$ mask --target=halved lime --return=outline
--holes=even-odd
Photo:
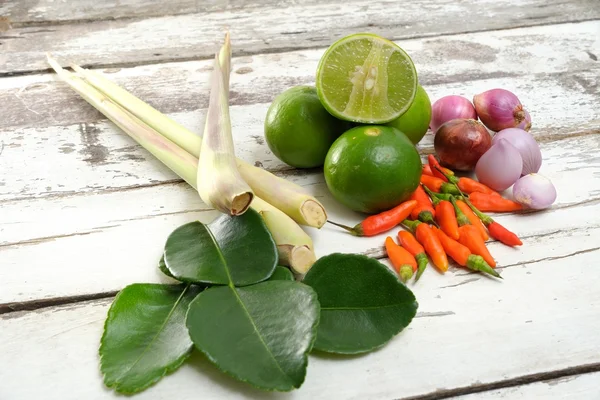
[[[325,108],[335,117],[354,122],[376,124],[386,123],[398,117],[408,109],[413,101],[417,90],[417,73],[413,63],[407,53],[394,43],[377,35],[368,33],[359,33],[342,38],[330,46],[322,57],[317,70],[316,85],[319,97]]]

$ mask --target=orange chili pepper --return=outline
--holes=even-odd
[[[370,216],[366,218],[360,223],[353,227],[349,227],[335,222],[329,221],[328,222],[344,229],[357,236],[372,236],[389,230],[398,225],[411,214],[412,210],[417,206],[417,200],[408,200],[393,208],[375,215]]]
[[[418,204],[411,212],[411,218],[415,220],[419,220],[423,222],[435,223],[435,211],[433,207],[430,199],[425,192],[420,184],[410,198],[412,200],[416,200]]]
[[[413,270],[417,268],[417,264],[414,256],[409,253],[406,249],[396,244],[392,238],[388,236],[385,241],[386,252],[394,268],[403,282],[406,282],[413,274]]]
[[[453,194],[460,195],[460,193],[455,185],[444,181],[442,179],[432,176],[425,175],[421,175],[420,182],[434,192],[450,193]]]
[[[517,235],[507,229],[495,221],[487,215],[481,212],[467,199],[465,199],[465,202],[479,218],[482,222],[488,229],[490,236],[498,240],[504,244],[510,246],[518,246],[522,245],[522,242]]]
[[[424,164],[422,168],[422,174],[432,176],[434,176],[431,168],[430,165],[426,164]]]
[[[434,265],[443,273],[448,270],[448,261],[442,245],[430,226],[425,223],[422,223],[418,221],[413,221],[405,220],[402,224],[414,232],[416,237],[432,260]]]
[[[436,218],[441,229],[449,236],[454,240],[458,240],[459,236],[458,228],[458,224],[455,213],[454,208],[450,201],[442,200],[441,199],[435,208],[436,212]]]
[[[476,192],[500,196],[500,194],[492,189],[481,183],[472,179],[465,177],[461,177],[457,184],[460,190],[468,194],[474,193]]]
[[[486,194],[484,193],[474,192],[470,194],[469,198],[472,204],[479,210],[485,212],[508,212],[521,210],[523,207],[520,203],[498,196]]]
[[[417,262],[417,274],[415,278],[415,282],[419,280],[420,277],[426,268],[428,261],[427,256],[423,247],[417,240],[412,233],[401,229],[398,233],[398,238],[400,245],[412,254],[415,258]]]
[[[488,241],[489,237],[485,227],[480,219],[473,212],[465,202],[459,199],[456,203],[459,208],[466,216],[472,225],[479,231],[481,236],[484,241]]]
[[[487,273],[496,277],[501,278],[499,274],[489,266],[481,256],[472,254],[472,252],[465,246],[449,237],[440,229],[433,227],[432,229],[438,238],[448,256],[450,256],[458,264],[469,269],[482,272]]]
[[[459,242],[468,248],[474,254],[482,256],[485,261],[493,268],[497,265],[486,246],[485,243],[481,237],[479,231],[472,225],[464,225],[459,227],[459,234],[460,232]]]

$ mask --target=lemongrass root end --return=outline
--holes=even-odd
[[[252,192],[244,192],[246,193],[239,194],[234,196],[231,203],[231,215],[240,215],[246,212],[252,202],[254,196]]]
[[[327,219],[327,215],[325,210],[323,206],[319,203],[313,200],[308,199],[304,202],[301,207],[301,212],[308,225],[313,227],[320,228],[326,223]]]
[[[314,252],[310,247],[306,246],[279,245],[278,248],[280,263],[283,265],[289,266],[295,273],[303,275],[307,273],[316,261],[316,256]]]

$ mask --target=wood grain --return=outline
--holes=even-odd
[[[258,9],[224,11],[217,13],[201,13],[143,19],[89,22],[43,27],[24,27],[11,29],[1,38],[0,75],[27,73],[48,69],[44,57],[45,52],[52,52],[57,56],[76,60],[81,64],[97,66],[123,66],[179,60],[210,58],[214,53],[225,29],[230,29],[234,43],[234,55],[244,55],[328,46],[337,39],[355,32],[368,31],[396,40],[441,35],[597,19],[600,13],[595,0],[561,1],[531,0],[516,2],[509,0],[500,0],[488,3],[483,8],[473,0],[457,3],[451,0],[437,1],[426,0],[409,2],[386,1],[374,2],[364,0],[343,4],[317,4],[262,7]],[[466,25],[455,21],[470,21]]]
[[[70,196],[46,200],[4,203],[0,223],[3,232],[0,250],[0,258],[6,266],[0,273],[4,288],[0,295],[0,304],[114,291],[132,282],[161,281],[162,277],[155,267],[168,234],[178,226],[195,219],[208,222],[216,216],[215,211],[208,211],[193,191],[182,185],[168,185],[87,196]],[[508,248],[498,243],[491,243],[490,248],[500,265],[513,267],[543,259],[562,258],[581,251],[589,251],[598,247],[596,238],[600,233],[600,180],[593,178],[600,173],[597,150],[600,143],[600,135],[591,135],[575,140],[570,139],[543,144],[544,163],[541,173],[549,177],[556,185],[559,196],[553,210],[522,215],[498,215],[498,221],[518,233],[524,240],[525,245],[518,249]],[[386,234],[368,238],[357,238],[328,225],[320,230],[306,228],[314,240],[317,256],[338,252],[358,252],[374,257],[384,257],[382,245]],[[351,225],[359,222],[362,216],[342,208],[330,197],[319,173],[292,177],[323,202],[332,220]],[[53,279],[58,271],[70,279]],[[428,275],[437,274],[432,268]]]
[[[582,103],[589,103],[592,96],[599,97],[597,78],[600,66],[590,55],[600,54],[600,20],[580,23],[544,26],[401,41],[397,42],[411,55],[419,73],[420,83],[430,92],[432,99],[451,93],[462,94],[470,98],[475,94],[470,82],[503,78],[502,83],[518,91],[527,108],[540,107],[540,100],[549,97],[545,102],[558,102],[568,91],[578,107],[571,107],[575,113]],[[0,130],[15,126],[28,127],[98,122],[101,116],[63,83],[56,80],[54,74],[39,74],[0,79],[0,102],[3,106],[3,116],[0,120]],[[206,108],[208,103],[208,84],[212,68],[211,61],[191,61],[106,70],[107,76],[165,113],[178,113]],[[237,106],[270,102],[279,93],[292,86],[302,84],[314,84],[314,74],[324,49],[316,49],[234,58],[231,85],[231,104]],[[524,77],[528,78],[513,83],[506,78]],[[564,123],[564,117],[549,121],[553,127],[557,121]],[[538,114],[533,123],[539,125],[540,119]],[[66,65],[70,59],[62,59]]]
[[[311,356],[306,381],[301,389],[287,394],[272,395],[254,390],[224,375],[197,354],[178,371],[136,397],[143,400],[177,395],[182,398],[201,397],[205,399],[263,399],[275,397],[289,399],[373,399],[390,398],[399,399],[436,394],[452,388],[474,386],[522,376],[600,362],[597,310],[600,306],[600,293],[589,283],[600,279],[600,269],[590,267],[600,255],[600,250],[570,256],[567,274],[564,259],[530,263],[503,271],[506,279],[502,283],[471,275],[451,274],[444,276],[430,274],[413,288],[419,302],[419,314],[409,327],[381,350],[359,357]],[[3,384],[0,392],[5,398],[86,399],[115,398],[102,384],[98,368],[97,348],[110,299],[38,310],[34,312],[18,312],[0,316],[0,351],[8,368],[2,370]],[[23,385],[23,375],[36,385]]]

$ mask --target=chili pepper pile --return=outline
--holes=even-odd
[[[442,273],[447,272],[450,257],[457,265],[495,277],[502,278],[495,268],[497,263],[485,244],[491,237],[508,246],[518,246],[523,245],[518,236],[501,225],[483,212],[510,212],[522,210],[522,204],[503,198],[498,192],[470,178],[456,176],[453,171],[441,166],[433,155],[429,155],[428,164],[424,165],[420,185],[407,201],[390,210],[369,217],[353,228],[328,221],[343,228],[358,236],[371,236],[391,230],[401,224],[405,229],[398,232],[398,245],[390,235],[385,239],[385,246],[389,259],[400,278],[404,283],[415,274],[415,282],[420,278],[431,259],[433,265]]]

